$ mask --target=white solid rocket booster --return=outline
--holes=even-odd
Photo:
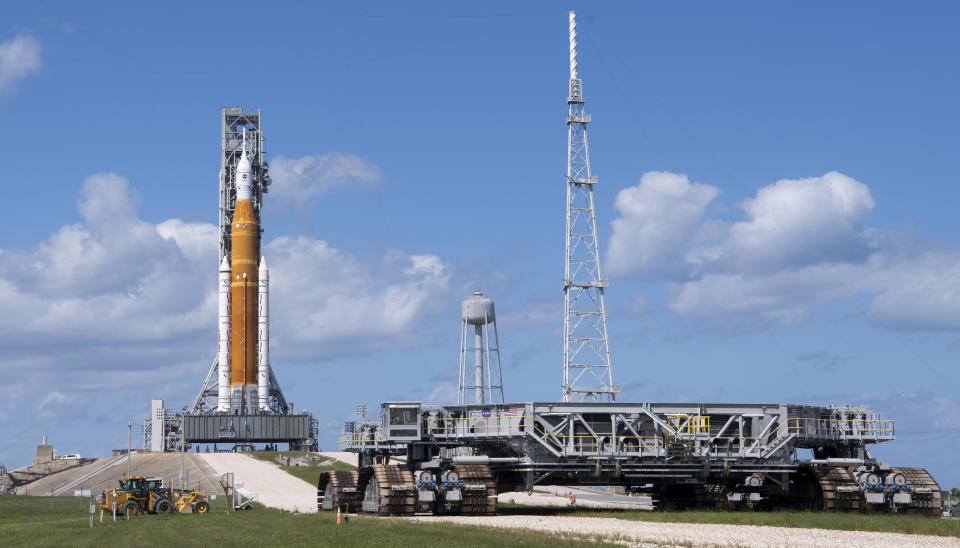
[[[259,405],[259,411],[269,411],[269,330],[268,326],[269,316],[269,275],[265,258],[261,256],[258,272],[258,372],[257,377],[258,381]]]
[[[219,341],[218,364],[218,412],[226,413],[230,411],[230,314],[231,268],[225,256],[219,266],[218,298],[219,319],[218,323]]]

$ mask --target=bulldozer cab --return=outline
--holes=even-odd
[[[112,509],[114,505],[126,515],[135,515],[141,513],[168,513],[173,509],[169,488],[164,488],[162,478],[155,478],[140,476],[120,478],[118,488],[104,492],[101,498],[103,509]]]
[[[145,478],[141,477],[132,477],[119,480],[119,487],[124,491],[138,497],[145,497],[147,491]]]
[[[147,498],[148,494],[162,490],[162,484],[163,482],[161,478],[133,477],[119,479],[120,489],[138,498]]]

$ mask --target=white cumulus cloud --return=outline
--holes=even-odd
[[[448,288],[451,269],[436,255],[409,255],[397,250],[389,251],[378,264],[367,264],[330,246],[327,242],[303,237],[281,237],[272,241],[265,250],[271,270],[272,310],[282,310],[283,314],[274,318],[278,354],[296,358],[333,356],[348,352],[366,352],[387,344],[408,341],[414,336],[421,315],[435,307]]]
[[[293,159],[279,156],[270,162],[270,172],[273,183],[270,188],[271,195],[278,200],[296,204],[308,204],[332,190],[345,187],[371,187],[377,185],[381,178],[381,171],[373,162],[352,154],[332,152],[319,155],[309,155]]]
[[[42,63],[40,54],[41,50],[40,43],[30,35],[22,34],[11,39],[0,42],[0,95],[11,95],[15,93],[20,82],[28,76],[40,69]]]
[[[167,226],[165,235],[153,224],[140,220],[137,215],[138,200],[123,177],[110,173],[91,175],[85,179],[77,206],[84,222],[63,227],[30,250],[4,250],[0,257],[0,303],[19,312],[19,317],[0,319],[0,339],[19,342],[44,340],[79,341],[88,346],[102,343],[109,339],[126,341],[161,340],[204,326],[204,313],[214,310],[215,302],[208,297],[214,287],[212,278],[204,275],[203,265],[186,255],[175,240],[190,241],[192,246],[206,247],[208,254],[216,255],[216,229],[208,225],[181,223]]]
[[[730,327],[738,327],[746,324],[757,327],[771,324],[795,324],[803,320],[811,309],[831,299],[849,297],[870,287],[863,277],[870,268],[860,265],[832,264],[810,266],[757,275],[743,272],[730,272],[706,274],[688,282],[675,284],[672,298],[669,304],[670,309],[683,317],[699,319],[719,318]]]
[[[70,412],[70,407],[95,398],[104,385],[150,397],[166,383],[194,385],[200,383],[217,349],[217,226],[170,219],[154,225],[138,216],[139,198],[126,179],[113,173],[91,175],[84,180],[77,205],[82,221],[58,228],[49,238],[25,250],[0,249],[0,308],[7,312],[0,317],[0,374],[18,388],[11,397],[0,398],[0,422],[15,416],[20,401],[34,401],[45,415]],[[387,250],[380,261],[365,262],[319,239],[281,237],[262,245],[271,269],[272,357],[277,365],[298,361],[317,362],[348,354],[365,353],[386,343],[415,343],[417,328],[443,297],[452,269],[436,255]],[[30,382],[17,381],[29,370]]]
[[[872,301],[867,315],[873,322],[886,327],[909,330],[960,330],[960,250],[938,250],[925,252],[905,259],[883,272],[885,278],[880,286],[882,292]]]
[[[707,206],[719,193],[718,188],[698,183],[691,183],[686,175],[666,172],[649,172],[643,175],[638,185],[620,191],[615,199],[614,206],[621,216],[612,221],[613,230],[606,256],[606,269],[610,275],[620,275],[632,272],[640,272],[671,276],[683,270],[683,244],[689,240],[698,227]]]
[[[638,186],[621,191],[614,204],[621,216],[615,219],[606,262],[611,275],[634,274],[670,282],[669,308],[681,317],[717,322],[725,328],[799,323],[816,307],[835,300],[864,296],[872,299],[865,315],[875,324],[898,329],[944,330],[960,328],[960,250],[866,226],[865,221],[875,205],[868,186],[846,175],[832,171],[820,177],[781,180],[758,189],[755,196],[739,203],[744,219],[729,221],[707,218],[707,205],[719,194],[713,186],[691,183],[683,175],[654,172],[644,175]]]
[[[792,180],[782,180],[760,189],[755,197],[744,201],[741,206],[747,215],[748,220],[734,223],[730,228],[728,239],[724,242],[721,260],[729,260],[741,268],[758,269],[777,269],[811,264],[863,260],[869,251],[868,238],[862,223],[864,218],[874,208],[874,202],[867,186],[845,175],[835,172],[829,172],[823,176]]]

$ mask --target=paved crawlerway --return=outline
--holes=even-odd
[[[269,507],[304,513],[316,512],[316,487],[282,470],[278,465],[256,459],[244,454],[222,453],[185,453],[182,458],[189,481],[188,488],[199,488],[210,495],[223,495],[219,477],[228,472],[234,473],[234,484],[242,485],[249,491],[256,494],[259,502]],[[37,495],[72,495],[74,489],[90,490],[93,495],[106,489],[115,487],[119,478],[127,474],[127,456],[110,458],[99,459],[92,463],[47,476],[16,489],[18,494]],[[166,485],[175,485],[180,475],[181,455],[177,453],[133,453],[130,459],[130,472],[134,475],[146,475],[164,478]],[[330,454],[333,458],[344,457],[349,460],[347,455]]]
[[[97,494],[106,489],[116,487],[119,479],[128,473],[128,461],[126,455],[117,457],[100,459],[92,463],[53,474],[18,488],[16,494],[48,496],[53,495],[73,495],[75,489],[90,490],[92,494]],[[131,475],[143,475],[164,478],[166,485],[176,485],[180,475],[181,455],[177,453],[135,453],[130,455],[129,470]],[[217,474],[199,458],[201,454],[185,453],[183,457],[184,470],[189,479],[187,487],[200,489],[212,494],[222,493]]]

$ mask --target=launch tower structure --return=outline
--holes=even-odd
[[[221,146],[219,180],[219,249],[218,262],[221,266],[232,263],[232,231],[231,222],[236,213],[237,195],[237,168],[245,151],[251,174],[251,194],[249,199],[257,231],[262,232],[261,212],[263,197],[271,183],[268,164],[263,158],[263,147],[264,139],[261,129],[261,112],[244,112],[243,107],[224,107],[222,111],[221,128]],[[219,352],[191,408],[191,415],[214,415],[218,409],[219,385],[218,372]],[[271,414],[286,414],[290,407],[271,368],[267,362],[265,369],[268,399],[266,411]],[[267,307],[266,280],[260,280],[260,308]],[[261,339],[265,340],[267,332],[265,323],[261,317],[259,329]],[[259,247],[260,238],[256,237],[257,248],[254,252],[255,258],[261,255]],[[255,409],[243,409],[242,412],[253,412]],[[230,312],[221,310],[221,322],[224,314]],[[230,284],[229,273],[225,281]]]
[[[263,159],[263,146],[264,140],[261,130],[261,111],[244,113],[242,107],[223,107],[222,112],[222,126],[219,180],[219,248],[218,265],[225,257],[230,261],[231,249],[231,221],[233,217],[236,203],[236,168],[245,145],[252,169],[252,205],[256,222],[262,228],[261,209],[264,193],[267,193],[271,182],[268,163]],[[246,129],[246,139],[243,138]]]
[[[564,402],[589,400],[613,402],[620,387],[613,384],[605,308],[604,293],[609,281],[602,279],[594,203],[594,187],[598,182],[597,177],[592,175],[587,142],[587,126],[592,117],[585,113],[581,79],[578,74],[576,30],[576,13],[569,12],[569,46],[570,74],[568,104],[568,147],[566,217],[566,243],[563,288],[564,292],[564,346],[562,398]]]

